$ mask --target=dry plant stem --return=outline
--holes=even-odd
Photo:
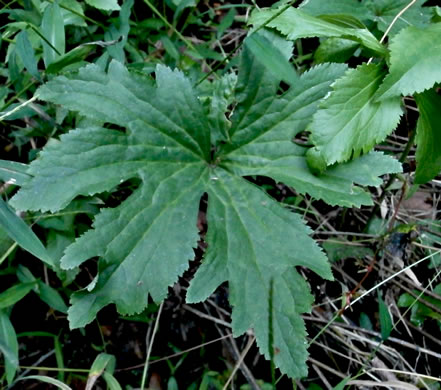
[[[146,357],[144,367],[141,383],[141,389],[144,390],[145,388],[145,383],[148,371],[149,362],[155,337],[158,329],[160,317],[162,312],[164,301],[163,301],[160,306],[158,312],[155,323],[151,339],[148,342],[148,348]]]
[[[421,378],[431,380],[438,382],[441,382],[441,378],[427,375],[416,373],[403,371],[399,370],[391,369],[373,368],[369,369],[372,371],[388,371],[394,373],[405,375],[420,377]]]
[[[9,116],[30,104],[39,98],[39,95],[34,95],[32,98],[20,104],[13,109],[7,112],[0,116],[0,121],[3,120]]]
[[[368,221],[368,224],[377,213],[381,205],[381,204],[386,197],[387,195],[386,189],[391,185],[397,176],[397,174],[392,174],[384,187],[381,195],[377,201],[375,206]],[[410,133],[410,136],[406,145],[405,149],[401,155],[399,159],[399,160],[402,164],[406,159],[414,143],[414,141],[416,136],[416,132],[415,130]]]
[[[328,390],[332,390],[333,388],[327,380],[326,378],[320,370],[316,364],[312,364],[313,368],[316,372],[320,378],[321,380]]]
[[[229,332],[228,334],[204,343],[198,345],[179,352],[151,361],[148,363],[151,365],[159,362],[168,360],[172,358],[181,356],[189,352],[191,352],[197,350],[201,348],[220,341],[233,336]],[[116,371],[114,372],[127,371],[139,368],[144,367],[144,363],[132,366],[118,369],[114,370]],[[86,373],[90,370],[85,370]]]
[[[261,390],[254,377],[251,371],[243,361],[239,368],[253,390]],[[235,356],[235,360],[240,358],[240,351],[237,345],[236,341],[232,335],[231,336],[228,341],[226,339],[226,344],[229,351],[232,356]],[[220,308],[214,303],[211,304],[215,309],[219,318],[222,322],[224,318]],[[219,333],[223,335],[223,331],[218,327],[215,321],[215,326]],[[203,305],[207,312],[209,312],[208,304],[204,303]]]
[[[398,275],[430,258],[431,258],[441,252],[439,249],[438,251],[426,256],[395,273],[389,277],[385,279],[364,293],[349,304],[348,308],[353,306],[353,305],[378,288],[384,284],[385,284],[394,278]],[[327,330],[328,327],[332,325],[339,316],[339,313],[336,313],[332,319],[328,321],[328,322],[314,337],[309,343],[310,345]]]
[[[255,339],[255,336],[251,337],[250,336],[248,343],[239,358],[229,378],[225,384],[222,390],[226,390],[234,377],[237,371],[240,367],[243,361],[250,349],[254,343]]]
[[[394,18],[388,27],[380,40],[380,43],[383,43],[385,39],[394,25],[397,21],[411,6],[415,4],[417,0],[412,0],[409,4],[400,11]],[[372,62],[373,58],[372,56],[368,61],[368,65],[369,64]]]
[[[231,328],[232,327],[230,323],[206,314],[198,310],[194,309],[188,305],[184,304],[182,307],[186,310],[200,317],[211,321],[226,327],[229,328]]]
[[[309,361],[315,365],[329,372],[342,379],[346,378],[346,375],[345,375],[330,367],[321,362],[309,357],[308,360]]]

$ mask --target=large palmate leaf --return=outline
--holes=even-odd
[[[423,184],[431,180],[441,172],[441,98],[433,89],[420,94],[416,94],[415,97],[419,110],[419,116],[417,126],[417,136],[416,140],[417,144],[416,159],[417,163],[417,167],[415,175],[415,183],[419,184]]]
[[[436,23],[424,29],[411,26],[403,30],[393,38],[390,48],[390,72],[380,87],[376,97],[382,100],[401,95],[409,95],[422,92],[427,89],[431,88],[434,84],[441,81],[441,68],[439,65],[441,61],[441,41],[439,38],[441,34],[441,23]]]
[[[313,16],[299,9],[291,7],[285,10],[281,13],[283,6],[276,9],[262,9],[253,13],[249,23],[257,27],[264,24],[268,27],[276,29],[289,39],[294,40],[299,38],[316,37],[338,37],[350,39],[358,42],[375,53],[381,56],[387,55],[386,49],[359,20],[349,15],[324,15],[320,17]]]
[[[192,302],[207,298],[221,282],[229,281],[233,311],[233,331],[237,336],[252,326],[262,353],[269,357],[269,303],[272,298],[274,346],[281,350],[275,360],[282,371],[292,376],[306,375],[306,334],[300,314],[309,311],[312,299],[307,285],[293,267],[306,266],[328,280],[332,275],[325,257],[298,216],[284,208],[260,189],[241,177],[245,175],[267,175],[334,204],[357,205],[370,203],[369,195],[353,185],[379,185],[379,175],[401,169],[395,161],[380,154],[369,155],[337,168],[323,176],[314,176],[308,170],[305,157],[307,149],[293,143],[292,138],[305,128],[333,81],[345,72],[345,65],[323,65],[298,78],[298,82],[282,95],[277,94],[280,79],[246,49],[243,54],[237,83],[234,92],[222,97],[214,86],[210,103],[217,99],[226,110],[227,103],[235,107],[230,124],[212,104],[203,105],[189,81],[181,73],[162,66],[157,66],[155,82],[130,73],[117,61],[112,62],[106,74],[93,64],[83,68],[78,73],[57,77],[37,90],[42,99],[62,105],[92,119],[107,123],[106,127],[92,127],[75,129],[49,144],[27,171],[32,177],[11,201],[17,209],[56,211],[65,207],[77,196],[117,190],[119,183],[136,178],[140,185],[117,207],[103,209],[96,217],[92,228],[67,249],[61,261],[63,268],[76,268],[90,258],[99,257],[98,274],[89,286],[73,295],[69,315],[71,328],[81,327],[92,321],[101,308],[113,302],[122,314],[140,312],[147,305],[147,293],[156,301],[164,300],[168,289],[188,267],[199,237],[196,223],[201,195],[208,194],[208,232],[205,240],[208,246],[202,265],[189,289],[188,300]],[[223,141],[213,153],[211,142]],[[367,165],[375,162],[377,168],[369,171]],[[270,283],[275,287],[270,297]]]
[[[328,165],[349,160],[353,155],[358,156],[362,152],[367,152],[377,143],[382,141],[396,128],[402,113],[400,105],[401,101],[399,96],[379,102],[374,101],[374,96],[386,73],[380,65],[370,64],[372,65],[363,65],[349,71],[333,85],[333,90],[330,96],[321,105],[319,110],[315,113],[313,121],[309,128],[311,132],[311,139]]]
[[[297,377],[307,375],[306,368],[303,362],[307,355],[305,344],[306,331],[299,314],[308,311],[312,301],[307,284],[294,269],[293,266],[300,265],[306,266],[328,279],[332,277],[326,258],[321,251],[307,235],[309,231],[298,216],[281,209],[279,205],[256,187],[221,169],[216,171],[216,180],[211,180],[208,190],[209,203],[207,216],[209,228],[207,238],[208,248],[203,265],[196,274],[186,298],[191,302],[196,302],[207,298],[219,284],[228,279],[230,288],[230,301],[233,306],[233,329],[235,334],[240,335],[252,326],[254,330],[260,347],[269,359],[268,342],[269,285],[272,279],[274,285],[273,314],[274,347],[281,351],[276,357],[276,362],[282,371],[291,373]]]

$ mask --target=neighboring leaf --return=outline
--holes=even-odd
[[[71,50],[63,55],[59,57],[50,64],[46,69],[47,73],[52,74],[58,73],[61,70],[67,66],[75,63],[84,60],[87,56],[93,49],[93,45],[82,45],[84,46],[79,46]]]
[[[379,314],[381,333],[382,339],[386,341],[389,337],[391,333],[393,326],[392,319],[387,306],[383,299],[382,298],[379,291],[378,292]]]
[[[441,300],[424,294],[419,298],[407,293],[403,293],[399,298],[398,303],[397,303],[399,307],[411,307],[411,315],[410,319],[413,324],[417,326],[422,326],[425,320],[429,318],[437,320],[441,328],[441,314],[423,303],[425,301],[436,307],[438,307],[441,311]],[[441,284],[438,284],[434,289],[434,293],[441,296]],[[416,296],[420,296],[420,291],[414,290],[413,292]],[[420,298],[423,301],[419,301]]]
[[[6,377],[8,384],[11,384],[18,368],[18,343],[16,333],[12,324],[8,316],[4,310],[0,310],[0,352],[4,355]]]
[[[122,63],[126,62],[125,61],[125,57],[124,48],[127,42],[128,37],[130,29],[129,19],[130,19],[131,10],[134,4],[134,0],[126,0],[121,7],[119,17],[119,26],[117,29],[113,24],[111,27],[104,35],[106,41],[116,41],[116,43],[106,46],[106,50],[112,58],[116,59]]]
[[[338,162],[348,161],[352,156],[356,157],[372,149],[375,144],[382,141],[396,128],[402,114],[401,105],[401,99],[398,97],[380,102],[375,102],[374,97],[378,87],[381,83],[386,72],[378,65],[373,64],[369,65],[362,65],[355,69],[349,70],[341,79],[337,80],[333,86],[333,91],[330,95],[321,105],[319,109],[315,114],[312,123],[308,128],[311,132],[311,139],[329,165]]]
[[[327,38],[321,42],[318,48],[314,53],[314,62],[318,64],[320,63],[333,62],[342,63],[348,60],[352,56],[359,46],[359,43],[347,39],[337,38]]]
[[[414,183],[419,184],[423,184],[431,180],[438,175],[441,170],[441,98],[433,89],[420,94],[416,94],[415,98],[419,111],[419,116],[417,124],[417,134],[416,139],[417,147],[416,156],[417,166]]]
[[[68,308],[60,294],[57,290],[45,283],[39,280],[38,285],[39,291],[38,295],[40,296],[41,300],[48,304],[51,308],[65,314],[68,312]]]
[[[12,161],[0,160],[0,180],[10,184],[14,184],[19,186],[23,185],[32,177],[26,173],[29,167],[28,165]]]
[[[320,18],[312,16],[302,10],[291,7],[279,15],[281,8],[275,9],[264,9],[254,12],[251,17],[249,23],[254,25],[257,28],[269,20],[271,21],[265,26],[277,29],[290,40],[295,40],[299,38],[316,37],[337,37],[350,39],[358,42],[378,55],[383,56],[387,56],[387,51],[362,23],[356,19],[348,15],[327,15]]]
[[[284,81],[289,85],[294,84],[298,81],[299,77],[295,71],[289,60],[277,47],[273,45],[271,41],[264,36],[258,33],[253,33],[245,39],[245,44],[253,54],[258,61],[262,63],[265,67],[277,77]]]
[[[20,264],[16,275],[22,283],[15,286],[6,291],[16,288],[20,286],[21,290],[25,290],[26,286],[29,285],[40,298],[52,308],[66,314],[68,309],[63,299],[58,291],[47,284],[35,278],[31,272],[28,268],[21,265]],[[0,304],[1,306],[1,299]]]
[[[366,6],[364,2],[360,2],[357,0],[334,0],[330,1],[316,0],[305,0],[298,8],[303,11],[313,16],[327,15],[338,14],[343,14],[350,15],[360,20],[364,20],[369,18],[370,14],[370,10]]]
[[[42,40],[43,50],[43,59],[46,68],[59,57],[65,53],[65,41],[64,20],[59,6],[57,2],[53,2],[47,6],[44,12],[42,20],[41,29],[45,39]]]
[[[431,88],[434,84],[441,81],[441,68],[439,65],[441,61],[441,41],[439,38],[441,34],[441,23],[436,23],[424,29],[422,29],[411,26],[403,30],[393,38],[390,47],[390,67],[389,74],[384,80],[376,96],[380,100],[384,100],[395,96],[404,95],[404,96],[422,92],[427,89]],[[405,57],[402,53],[406,53]]]
[[[121,386],[113,375],[106,371],[104,371],[102,375],[107,385],[109,390],[122,390],[122,388]]]
[[[31,282],[29,283],[19,283],[0,293],[0,309],[3,309],[12,306],[26,296],[35,286],[36,282]]]
[[[38,80],[40,80],[40,77],[37,65],[37,62],[33,48],[29,40],[28,35],[26,30],[22,30],[16,37],[16,51],[17,55],[22,59],[23,64],[30,74]]]
[[[228,73],[222,77],[211,82],[209,81],[200,85],[199,89],[200,91],[199,97],[204,106],[210,126],[211,134],[211,141],[214,145],[220,140],[225,141],[229,138],[228,131],[231,126],[230,120],[226,117],[226,113],[230,104],[232,104],[234,100],[234,90],[237,78],[235,73]]]
[[[118,0],[86,0],[86,3],[93,7],[103,10],[108,11],[116,11],[121,9],[121,8],[118,4]]]
[[[325,278],[332,279],[332,275],[325,257],[318,247],[308,235],[310,231],[297,215],[282,208],[258,188],[242,179],[233,176],[221,169],[214,171],[208,191],[208,207],[207,220],[209,228],[206,239],[208,247],[202,267],[198,271],[188,291],[187,298],[190,302],[196,302],[207,298],[219,284],[228,279],[230,290],[230,301],[233,306],[233,333],[238,336],[251,327],[254,329],[260,350],[269,358],[268,343],[268,321],[269,283],[272,278],[274,282],[273,312],[274,346],[280,351],[275,357],[276,364],[283,372],[287,372],[296,377],[306,376],[306,366],[303,362],[307,355],[305,342],[306,332],[300,314],[309,310],[312,299],[307,285],[293,267],[299,265],[306,266]]]
[[[104,353],[100,353],[95,359],[90,370],[85,390],[91,390],[93,387],[97,379],[106,371],[113,373],[116,362],[115,356]]]
[[[387,30],[397,15],[409,4],[409,0],[364,0],[365,8],[368,9],[369,18],[377,22],[378,29],[383,32]],[[418,0],[398,18],[393,25],[388,35],[390,37],[394,36],[402,29],[411,25],[418,27],[424,27],[429,24],[431,17],[430,8],[421,6],[428,0]]]
[[[26,223],[14,213],[12,209],[0,197],[0,223],[10,237],[14,240],[24,249],[31,253],[38,258],[49,265],[54,263],[48,254],[44,246]]]
[[[83,8],[80,2],[73,0],[59,0],[59,4],[65,7],[61,7],[61,12],[63,17],[64,25],[73,25],[81,27],[86,27],[87,25],[84,20],[85,19],[84,14]],[[69,9],[75,12],[72,12],[67,9]]]

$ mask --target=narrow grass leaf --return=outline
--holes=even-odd
[[[120,10],[121,7],[118,5],[118,1],[116,0],[86,0],[86,3],[91,6],[105,11],[115,11]]]
[[[43,282],[39,280],[38,284],[39,290],[39,295],[42,301],[46,303],[52,308],[62,313],[67,314],[68,308],[60,294],[57,290]]]
[[[383,340],[387,340],[389,337],[393,328],[392,319],[386,304],[382,298],[379,291],[378,292],[379,314],[380,321],[381,335]]]
[[[8,384],[11,384],[16,373],[18,366],[18,343],[16,334],[13,326],[8,316],[4,310],[0,310],[0,350],[4,356],[5,362],[5,367],[6,377]]]
[[[13,305],[19,301],[31,291],[35,286],[36,282],[32,282],[28,283],[19,283],[0,293],[0,309],[4,309]]]
[[[0,180],[6,183],[21,186],[27,182],[27,181],[32,177],[26,173],[29,167],[28,165],[12,161],[0,160]]]
[[[73,49],[61,56],[57,58],[47,67],[46,72],[52,74],[58,73],[60,71],[64,68],[68,66],[81,61],[85,59],[90,52],[94,49],[94,45],[87,45],[79,46]]]
[[[245,41],[245,45],[250,49],[253,54],[274,76],[279,77],[284,81],[290,85],[297,82],[299,78],[288,58],[264,36],[257,33],[253,33]]]
[[[72,390],[72,388],[60,381],[54,378],[46,376],[38,375],[29,375],[31,376],[22,377],[17,380],[17,382],[20,381],[31,380],[35,380],[53,385],[62,390]]]
[[[122,388],[121,386],[114,376],[110,373],[106,371],[104,371],[102,375],[107,385],[109,390],[122,390]]]
[[[116,361],[115,356],[104,353],[100,353],[95,359],[90,370],[86,386],[86,390],[91,390],[93,387],[97,379],[102,375],[105,370],[111,373],[114,369]]]
[[[44,12],[41,25],[41,30],[45,39],[42,39],[43,51],[43,60],[46,68],[54,61],[65,53],[65,34],[63,17],[59,6],[57,2],[53,2],[47,6]]]
[[[42,243],[28,225],[14,213],[7,203],[0,199],[0,223],[10,237],[18,243],[23,248],[47,264],[52,266],[53,262]]]
[[[23,64],[29,73],[38,80],[41,80],[41,78],[38,70],[37,61],[34,50],[29,40],[28,35],[26,30],[23,30],[17,35],[16,40],[16,51],[17,55],[22,59]]]

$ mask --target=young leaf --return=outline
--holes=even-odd
[[[376,95],[377,100],[384,100],[395,96],[404,95],[404,96],[422,92],[427,89],[431,88],[434,84],[441,81],[441,68],[439,64],[441,61],[441,41],[439,37],[441,34],[441,23],[436,23],[424,29],[411,26],[403,30],[393,38],[390,48],[390,74],[385,78]]]
[[[415,97],[419,110],[419,116],[417,126],[417,139],[416,137],[417,147],[416,156],[417,166],[414,183],[419,184],[423,184],[431,180],[441,172],[441,98],[433,89],[420,94],[416,94]]]
[[[229,105],[233,103],[234,99],[234,90],[237,78],[235,73],[231,73],[223,75],[224,76],[211,82],[207,81],[199,86],[200,93],[199,97],[204,106],[209,123],[211,132],[211,141],[213,144],[217,144],[219,140],[227,141],[229,136],[228,131],[231,125],[230,121],[225,115]]]
[[[381,83],[386,72],[379,65],[371,64],[369,65],[362,65],[355,69],[351,69],[340,79],[335,82],[332,93],[322,104],[314,116],[312,124],[308,128],[311,132],[311,139],[325,159],[328,165],[338,162],[348,161],[352,156],[359,156],[362,152],[366,153],[377,143],[385,139],[396,127],[402,114],[400,103],[401,99],[397,97],[380,102],[375,102],[374,97],[378,87]]]
[[[279,31],[290,40],[295,40],[299,38],[316,37],[337,37],[350,39],[358,42],[378,55],[383,56],[387,56],[387,51],[362,23],[356,19],[348,15],[328,15],[321,17],[314,17],[299,9],[291,7],[279,15],[281,9],[264,9],[254,12],[251,17],[249,23],[254,25],[256,28],[270,20],[265,26],[277,29]]]
[[[289,63],[289,59],[275,46],[265,36],[258,33],[253,33],[245,39],[245,44],[257,59],[272,72],[278,77],[279,77],[289,85],[296,83],[298,80],[298,76],[291,64]]]
[[[4,202],[0,197],[0,224],[5,229],[6,233],[22,247],[47,264],[52,266],[53,262],[45,248],[38,238],[27,224],[13,212],[6,202]]]
[[[42,40],[43,50],[43,60],[46,68],[60,56],[65,53],[65,41],[64,20],[59,6],[57,2],[48,5],[44,12],[42,20],[41,29],[45,39]]]

